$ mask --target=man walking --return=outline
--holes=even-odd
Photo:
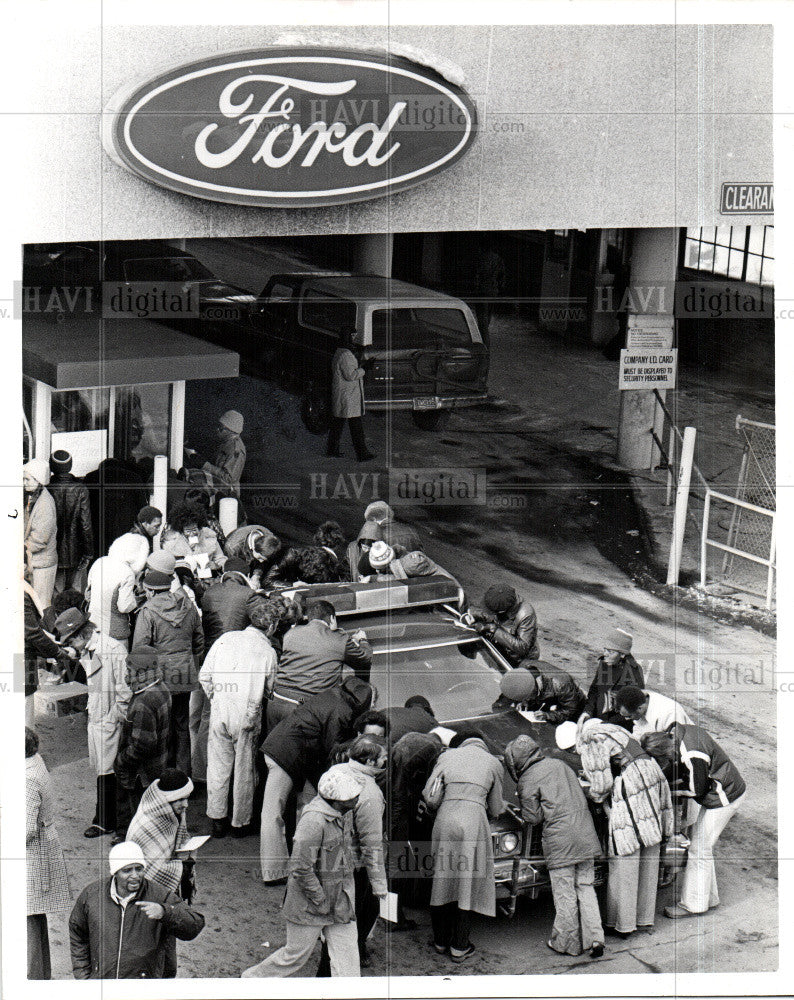
[[[276,654],[269,640],[279,624],[279,608],[272,603],[262,600],[251,606],[249,625],[244,630],[227,632],[212,645],[199,674],[199,681],[210,703],[210,722],[207,773],[207,815],[212,821],[213,837],[222,837],[226,834],[230,780],[234,772],[232,828],[233,836],[245,836],[251,824],[254,787],[254,750],[261,722],[263,699],[270,695],[277,668]]]
[[[339,448],[341,435],[346,421],[350,428],[350,433],[358,461],[362,462],[371,460],[376,456],[368,450],[365,439],[362,421],[364,410],[364,395],[363,382],[365,375],[365,367],[360,365],[352,349],[353,343],[351,331],[344,331],[340,338],[339,345],[332,359],[332,415],[327,444],[327,455],[331,457],[342,457]]]
[[[136,843],[124,842],[112,848],[108,856],[110,879],[103,878],[89,884],[78,897],[69,920],[70,946],[74,978],[79,980],[98,979],[140,979],[163,978],[172,936],[186,941],[194,939],[204,927],[204,917],[172,892],[145,877],[146,864],[141,848]]]
[[[345,822],[345,814],[354,808],[362,789],[361,783],[346,770],[334,767],[320,778],[317,795],[305,808],[296,829],[283,912],[286,919],[286,944],[262,962],[245,970],[240,978],[284,977],[297,972],[305,966],[322,932],[327,944],[332,976],[360,976],[360,967],[356,927],[354,870],[350,827]]]

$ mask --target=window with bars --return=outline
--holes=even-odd
[[[757,226],[743,227],[723,226],[715,227],[687,228],[684,243],[682,265],[687,268],[715,275],[763,286],[772,286],[774,282],[774,226]]]

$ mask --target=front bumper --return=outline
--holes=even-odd
[[[490,401],[487,393],[477,393],[469,395],[443,396],[431,397],[434,402],[433,406],[419,407],[415,405],[415,397],[394,397],[386,399],[365,399],[365,409],[370,410],[429,410],[435,410],[452,409],[484,404]]]

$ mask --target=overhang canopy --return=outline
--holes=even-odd
[[[23,322],[23,374],[60,390],[235,377],[239,374],[239,354],[149,320],[127,319],[99,319],[83,314],[62,315],[63,322],[58,322],[54,315],[25,315]]]

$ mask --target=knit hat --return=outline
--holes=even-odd
[[[493,613],[498,615],[503,614],[511,610],[516,604],[518,599],[515,590],[511,587],[505,584],[495,584],[488,588],[483,599],[486,608]]]
[[[162,795],[167,801],[172,802],[182,799],[188,798],[194,789],[193,781],[182,771],[175,768],[170,768],[163,771],[160,777],[156,782]]]
[[[49,483],[50,477],[50,468],[48,463],[42,459],[30,459],[23,467],[23,472],[27,473],[35,479],[40,485],[45,486]]]
[[[576,743],[577,731],[577,724],[572,721],[566,721],[557,726],[555,733],[555,740],[559,749],[564,751],[572,749]]]
[[[235,573],[240,573],[247,576],[249,572],[249,564],[244,560],[237,557],[231,557],[226,560],[223,568],[224,574]]]
[[[49,463],[52,474],[65,474],[70,472],[72,467],[72,456],[66,450],[56,450],[51,454]]]
[[[382,540],[382,531],[380,525],[374,521],[365,521],[357,537],[357,541],[367,540],[374,541]]]
[[[527,668],[516,668],[504,674],[501,679],[501,691],[505,698],[515,703],[527,702],[535,695],[537,688],[535,677]]]
[[[151,505],[147,505],[139,510],[136,519],[139,524],[148,524],[157,519],[163,517],[162,512],[157,508]]]
[[[148,557],[146,563],[147,569],[156,571],[171,577],[175,570],[177,561],[174,555],[166,550],[159,549],[152,552]]]
[[[133,864],[147,865],[141,847],[136,843],[132,841],[124,841],[111,848],[108,855],[108,860],[111,876],[114,876],[118,871],[127,866]]]
[[[57,634],[61,641],[68,639],[81,629],[88,621],[88,616],[76,608],[71,608],[62,612],[55,620],[54,624]]]
[[[394,552],[390,545],[380,539],[373,543],[368,556],[370,564],[374,570],[387,568],[394,558]]]
[[[219,423],[234,433],[238,435],[242,433],[244,425],[244,418],[237,410],[228,410],[219,419]]]
[[[334,802],[348,802],[357,798],[362,790],[362,784],[351,774],[345,765],[334,765],[321,776],[318,785],[318,794],[327,801]]]
[[[378,500],[368,505],[364,513],[365,521],[371,521],[376,523],[380,523],[385,520],[391,520],[394,516],[392,508],[384,501]]]
[[[172,577],[166,573],[155,569],[149,569],[145,575],[143,581],[144,587],[157,591],[161,591],[170,590],[172,582]]]
[[[621,629],[613,629],[607,636],[603,644],[603,648],[610,650],[617,651],[623,654],[629,654],[632,649],[633,639],[632,635]]]

